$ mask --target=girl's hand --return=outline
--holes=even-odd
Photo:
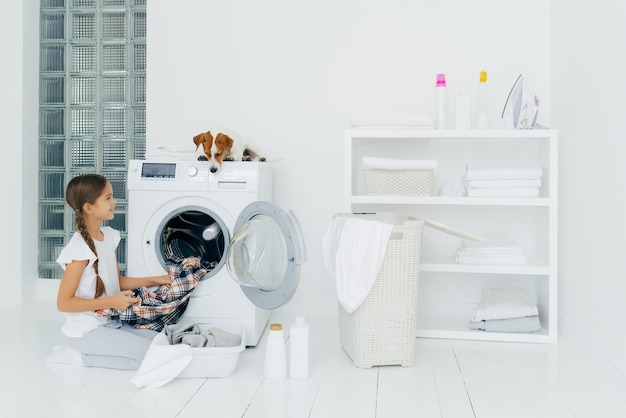
[[[155,276],[154,279],[155,285],[165,285],[170,284],[173,282],[172,281],[168,275],[163,275],[161,276]]]
[[[132,305],[141,301],[140,297],[134,295],[134,292],[131,290],[124,290],[117,294],[110,297],[111,304],[111,308],[117,309],[118,311],[122,311]]]

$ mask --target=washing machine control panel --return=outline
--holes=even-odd
[[[188,161],[130,160],[127,181],[128,190],[160,190],[204,192],[222,192],[227,193],[256,192],[260,190],[267,190],[267,194],[271,197],[271,170],[268,163],[256,162],[225,162],[217,173],[210,173],[207,161]]]

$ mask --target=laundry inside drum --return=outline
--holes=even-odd
[[[198,257],[202,260],[208,263],[220,263],[224,254],[225,242],[224,234],[219,225],[214,218],[207,214],[199,211],[186,211],[173,217],[165,224],[161,233],[161,246],[164,258],[183,259],[189,257]]]

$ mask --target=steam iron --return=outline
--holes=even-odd
[[[509,93],[502,112],[502,118],[505,122],[505,127],[509,129],[532,129],[536,124],[538,114],[539,100],[525,84],[523,76],[519,75]]]

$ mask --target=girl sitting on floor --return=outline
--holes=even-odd
[[[102,222],[114,219],[115,200],[111,183],[103,176],[96,174],[84,174],[72,178],[66,189],[66,201],[75,212],[76,232],[56,260],[64,270],[58,292],[57,308],[67,316],[61,332],[66,336],[67,345],[56,347],[48,358],[48,362],[97,367],[134,370],[139,367],[152,340],[158,332],[148,329],[138,329],[115,318],[96,315],[95,311],[110,308],[122,311],[141,300],[131,290],[140,287],[167,284],[172,282],[168,275],[137,278],[120,276],[116,253],[120,238],[119,232],[111,227],[102,226]]]

